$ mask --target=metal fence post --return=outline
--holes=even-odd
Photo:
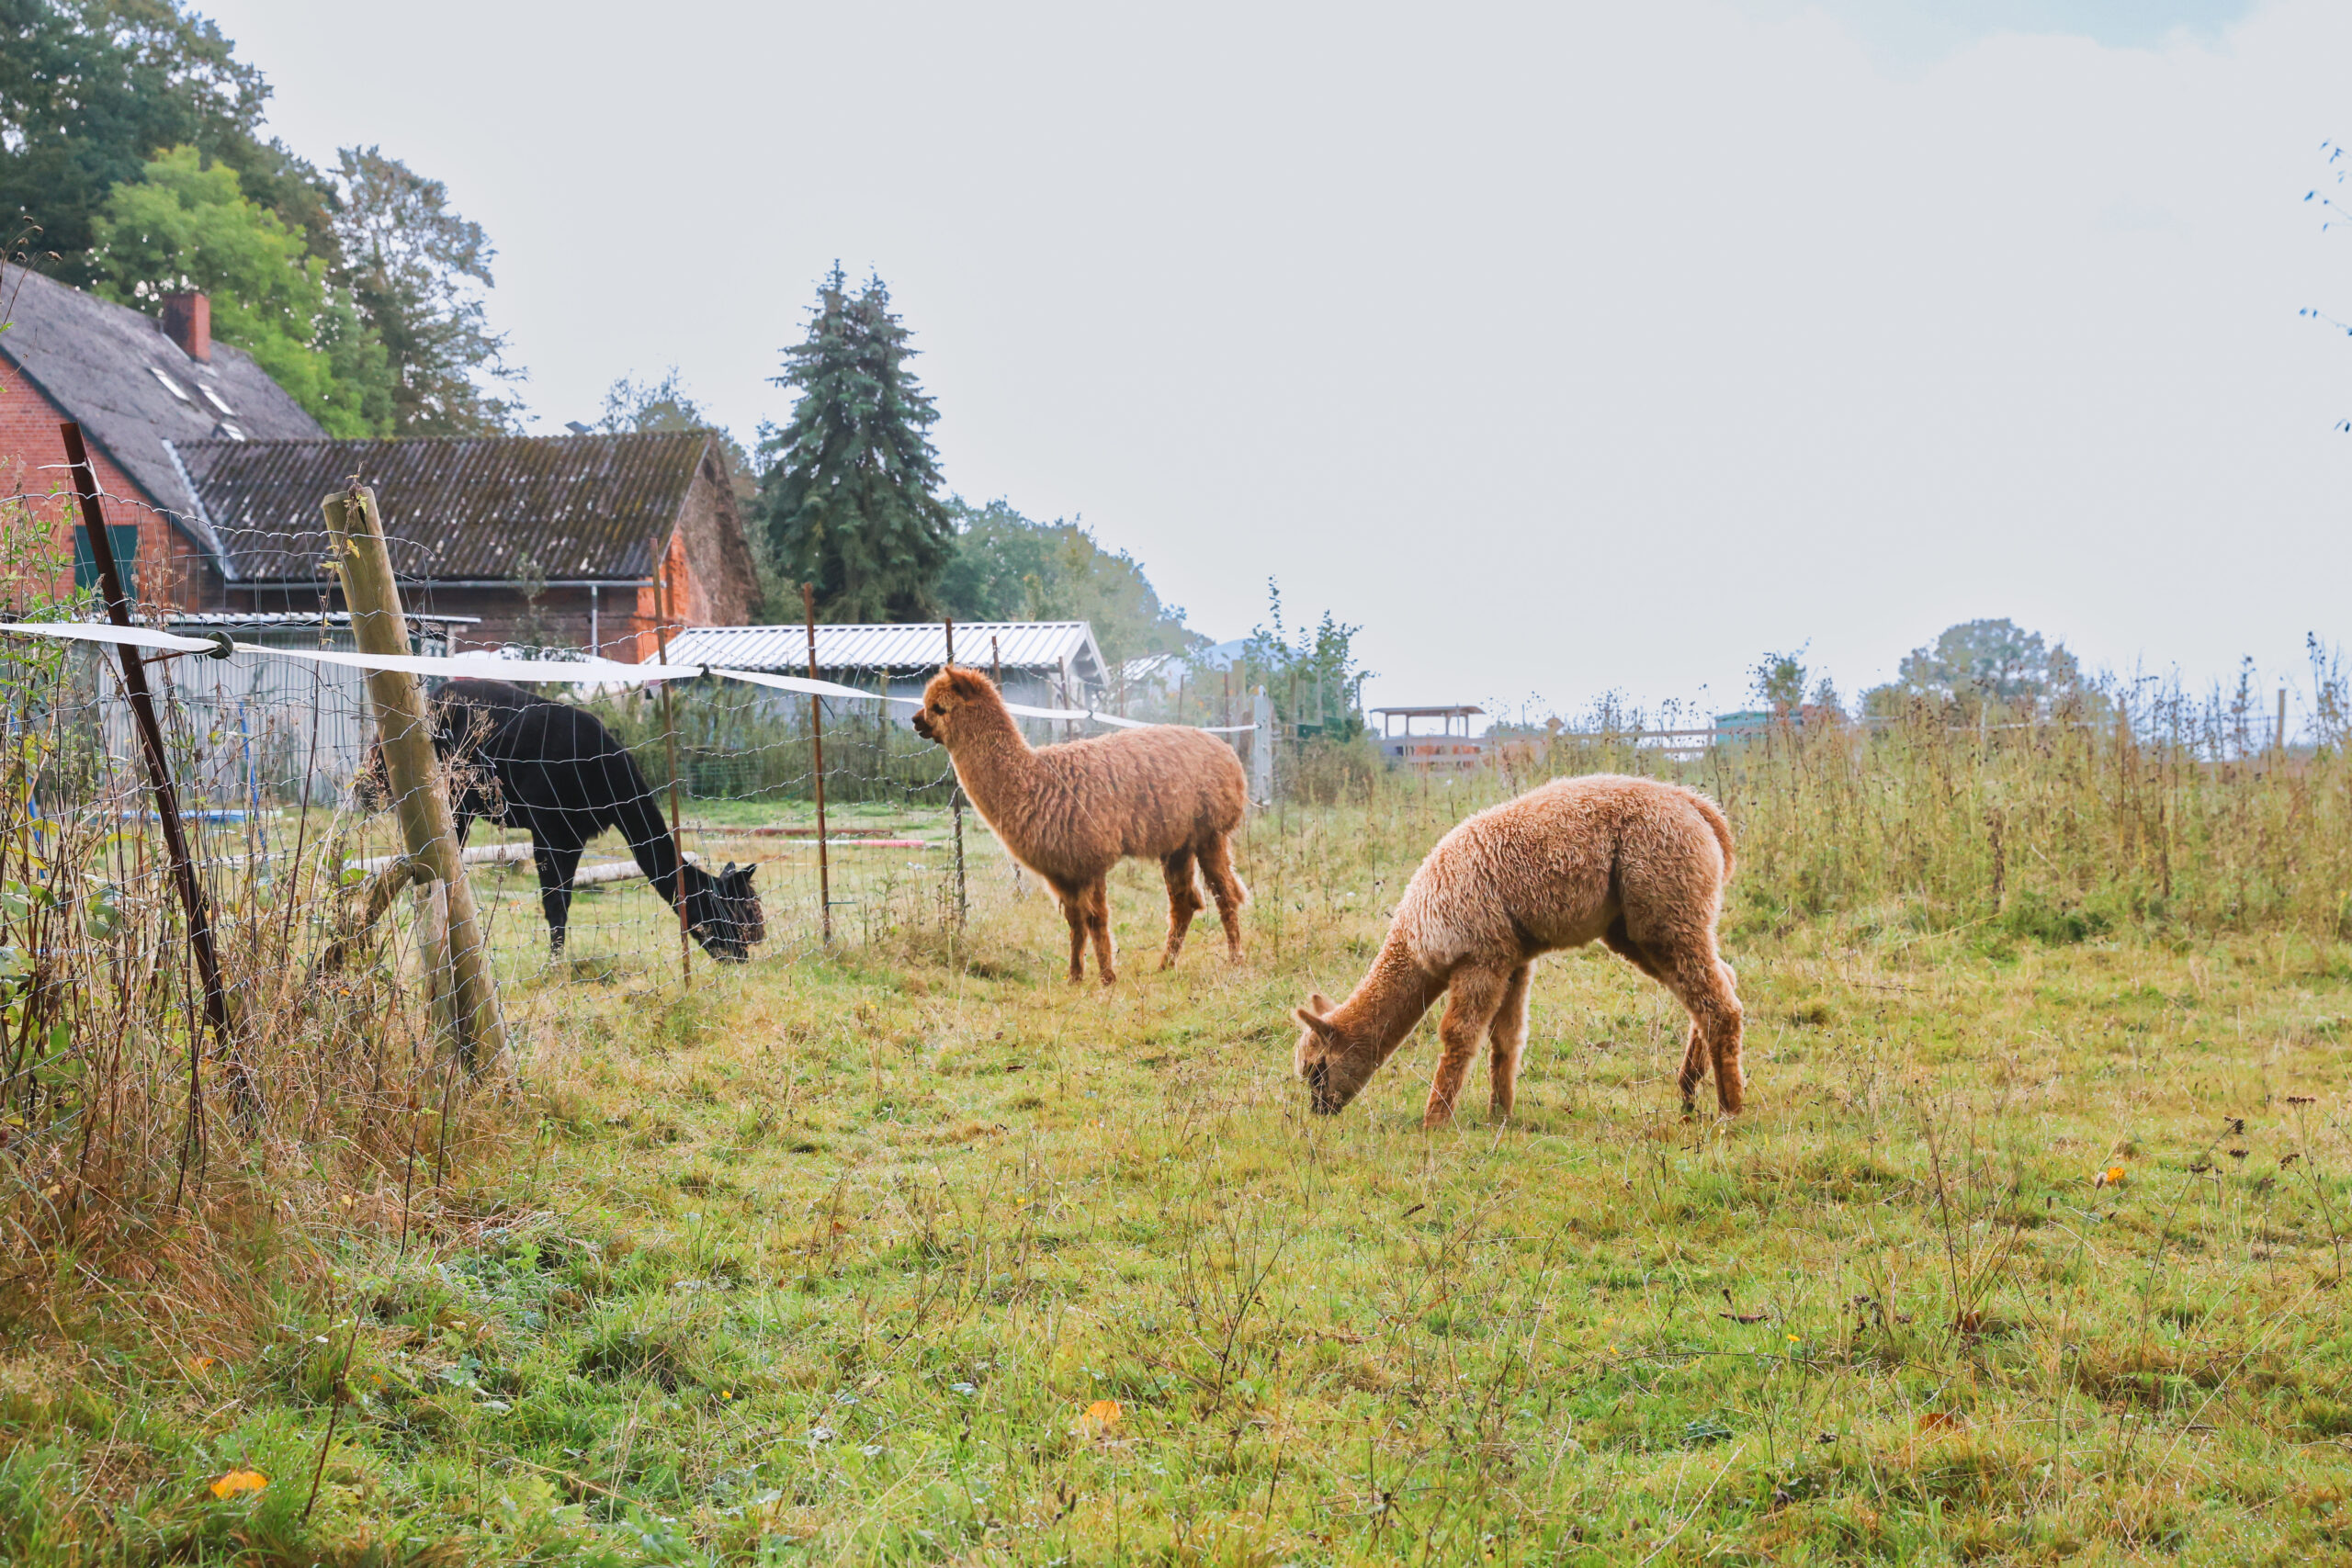
[[[822,941],[829,947],[832,938],[831,901],[830,896],[829,853],[826,840],[826,816],[821,717],[821,697],[812,692],[810,703],[815,808],[820,870]],[[814,620],[813,584],[805,582],[801,585],[807,637],[808,677],[812,682],[820,679]]]
[[[673,883],[674,905],[678,921],[682,987],[691,985],[690,919],[686,898],[686,861],[682,831],[677,739],[672,687],[674,682],[665,679],[662,683],[662,697],[670,777],[671,831],[677,867]],[[665,565],[661,582],[661,611],[656,626],[658,662],[668,665],[666,626],[672,612],[670,583]]]
[[[240,1055],[210,924],[208,905],[189,852],[164,745],[141,657],[127,644],[119,648],[122,682],[140,734],[159,819],[188,925],[188,938],[198,973],[206,1021],[214,1036],[216,1053],[227,1062],[235,1105],[248,1122],[257,1122],[265,1108],[256,1080]],[[62,423],[61,432],[109,617],[120,628],[133,626],[130,606],[113,554],[96,479],[78,423]],[[196,1041],[190,1039],[190,1143],[202,1147],[199,1054]]]
[[[951,811],[953,823],[956,902],[956,922],[959,929],[967,922],[967,907],[963,810],[963,794],[958,774],[951,792]],[[945,640],[945,664],[953,665],[955,659],[953,618],[944,619]]]
[[[428,922],[424,935],[441,951],[424,954],[433,984],[447,990],[450,1027],[459,1060],[471,1072],[505,1053],[506,1040],[479,914],[461,861],[451,807],[437,781],[429,716],[416,681],[403,670],[371,670],[367,674],[368,689],[379,720],[382,755],[408,854],[435,884],[426,892],[441,917],[437,943]],[[327,497],[322,504],[356,643],[366,654],[405,657],[410,653],[406,622],[373,491],[355,480],[346,491]]]

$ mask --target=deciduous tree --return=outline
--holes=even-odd
[[[452,209],[445,183],[424,177],[374,146],[341,149],[336,177],[333,229],[354,300],[384,350],[390,372],[391,429],[400,434],[461,435],[509,433],[519,428],[518,404],[497,389],[525,378],[504,359],[505,337],[488,328],[484,295],[494,285],[490,265],[496,254],[481,227]]]
[[[1894,713],[1915,698],[1956,704],[1971,710],[1987,702],[2007,705],[2039,705],[2075,694],[2083,684],[2079,662],[2061,643],[2047,643],[2041,633],[2028,631],[2006,618],[1976,620],[1947,627],[1933,645],[1914,649],[1900,664],[1897,682],[1864,693],[1865,710],[1873,714]]]
[[[243,194],[236,175],[223,164],[204,165],[195,147],[169,149],[144,166],[140,179],[117,186],[91,228],[99,293],[153,312],[164,294],[194,288],[210,296],[214,335],[250,353],[282,388],[335,436],[362,436],[384,433],[390,426],[390,381],[382,352],[368,338],[346,296],[331,283],[326,262],[307,254],[303,238]]]
[[[1146,654],[1183,651],[1206,640],[1186,627],[1182,608],[1164,604],[1140,565],[1125,551],[1106,550],[1080,522],[1033,522],[1001,499],[978,508],[954,497],[947,504],[956,530],[954,553],[940,580],[937,593],[943,612],[965,620],[1081,619],[1091,623],[1099,647],[1114,664]]]
[[[57,253],[56,276],[86,288],[104,276],[92,252],[96,229],[117,186],[135,182],[160,149],[186,145],[238,167],[250,163],[265,186],[293,159],[281,149],[266,149],[256,134],[268,90],[258,71],[235,58],[216,25],[165,0],[0,0],[0,227],[39,226],[38,250]]]

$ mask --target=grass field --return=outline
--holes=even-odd
[[[933,922],[676,986],[672,955],[537,971],[508,990],[532,1053],[444,1163],[430,1105],[414,1111],[423,1153],[353,1190],[289,1168],[240,1293],[196,1304],[100,1256],[11,1331],[0,1382],[0,1557],[11,1562],[1869,1562],[2352,1561],[2352,1343],[2343,1283],[2352,1228],[2343,1082],[2352,1031],[2352,948],[2276,931],[2188,939],[2015,913],[1928,929],[1897,908],[1807,919],[1742,902],[1725,931],[1747,1010],[1748,1115],[1684,1118],[1672,1096],[1683,1018],[1664,993],[1598,950],[1542,964],[1518,1119],[1420,1134],[1433,1020],[1343,1116],[1312,1119],[1290,1074],[1289,1005],[1352,983],[1430,833],[1391,814],[1292,809],[1248,846],[1252,953],[1237,970],[1201,928],[1177,972],[1151,971],[1162,911],[1156,874],[1126,867],[1114,889],[1125,968],[1115,990],[1064,986],[1058,912],[991,894],[960,937]]]

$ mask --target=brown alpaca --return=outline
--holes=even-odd
[[[1231,866],[1229,837],[1240,825],[1247,800],[1245,774],[1234,750],[1197,729],[1160,726],[1032,750],[992,682],[977,671],[949,665],[930,682],[913,724],[920,734],[946,747],[965,792],[1008,852],[1042,879],[1059,897],[1070,932],[1069,981],[1081,982],[1085,944],[1091,937],[1102,983],[1115,979],[1104,877],[1120,858],[1154,858],[1163,869],[1170,909],[1162,969],[1174,964],[1193,917],[1205,906],[1196,885],[1195,863],[1216,897],[1231,955],[1238,962],[1242,953],[1238,913],[1248,892]]]
[[[1532,962],[1544,953],[1600,940],[1671,990],[1693,1020],[1679,1081],[1686,1110],[1712,1059],[1721,1109],[1735,1113],[1742,1107],[1741,1012],[1732,969],[1718,957],[1715,927],[1734,859],[1729,826],[1713,802],[1688,788],[1630,776],[1596,775],[1553,782],[1463,821],[1435,845],[1408,885],[1371,971],[1336,1008],[1318,992],[1293,1016],[1302,1027],[1295,1059],[1317,1113],[1334,1114],[1355,1096],[1442,993],[1449,1001],[1440,1029],[1442,1054],[1422,1123],[1431,1129],[1452,1119],[1467,1068],[1491,1032],[1492,1113],[1498,1122],[1510,1116],[1526,1031]]]

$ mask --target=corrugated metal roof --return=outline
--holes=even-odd
[[[0,300],[8,301],[9,331],[0,334],[0,355],[19,367],[147,496],[201,538],[201,526],[185,514],[192,505],[164,443],[192,443],[233,430],[254,439],[318,439],[325,433],[244,351],[215,340],[208,362],[194,361],[164,332],[160,321],[130,307],[114,303],[15,265],[0,265]],[[63,476],[27,475],[28,485],[45,480]]]
[[[1105,665],[1087,621],[1032,623],[958,623],[954,629],[958,662],[986,669],[993,654],[1005,669],[1058,671],[1066,660],[1080,681],[1101,684]],[[816,628],[820,669],[935,670],[946,660],[946,632],[940,623],[819,625]],[[686,628],[668,642],[670,663],[805,675],[808,660],[806,628],[798,625]]]
[[[318,581],[328,548],[321,502],[357,475],[376,491],[395,570],[411,581],[520,581],[526,558],[547,581],[650,579],[713,441],[709,432],[693,431],[578,436],[321,441],[187,441],[177,446],[232,581]]]

